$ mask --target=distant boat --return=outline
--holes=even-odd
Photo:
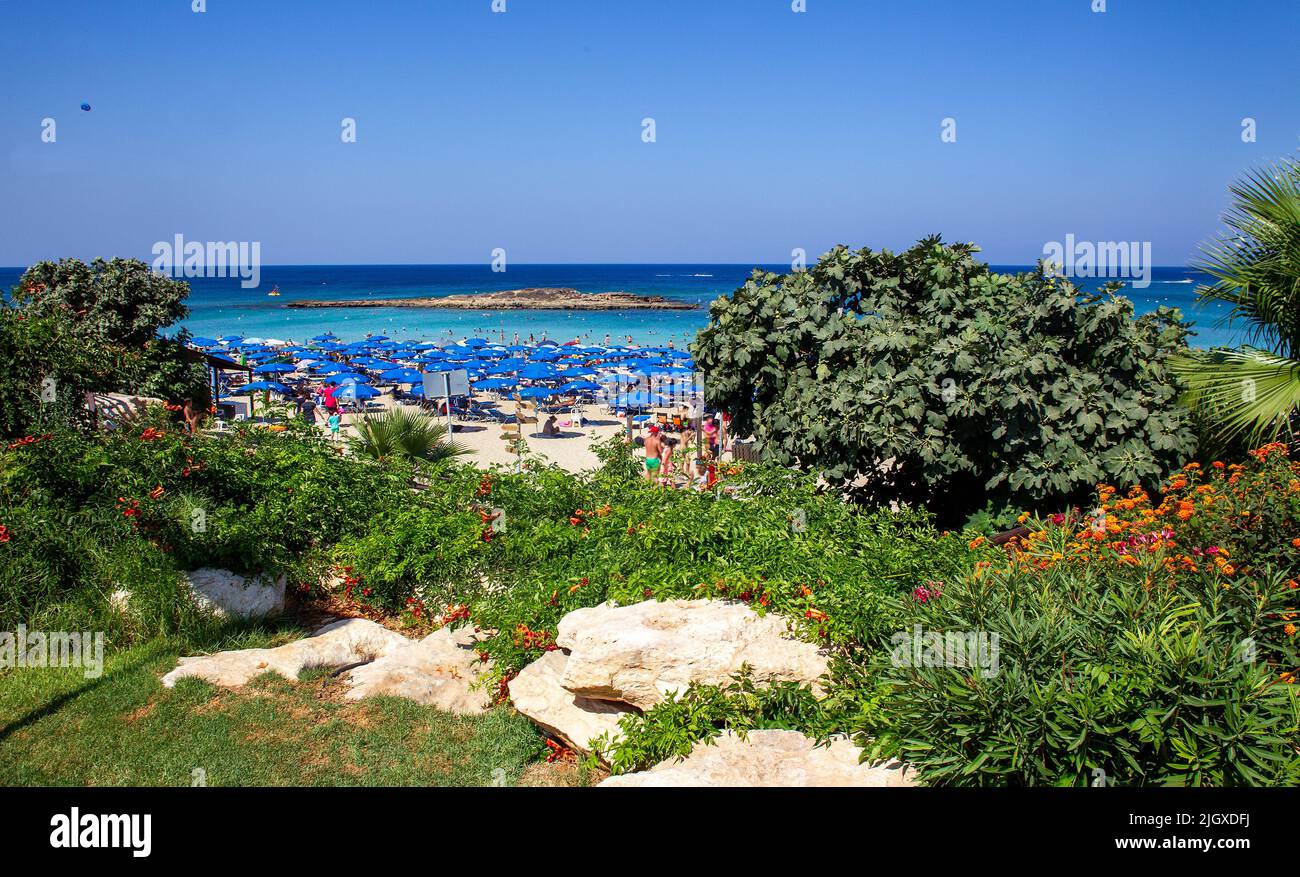
[[[277,297],[281,295],[278,289],[278,284],[272,290],[267,293],[268,296],[273,297]]]

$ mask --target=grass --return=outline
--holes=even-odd
[[[208,786],[376,786],[587,785],[595,778],[580,766],[546,764],[544,740],[534,726],[510,707],[498,707],[479,717],[458,716],[399,698],[375,698],[357,702],[343,700],[344,685],[326,672],[304,673],[297,684],[268,672],[241,689],[221,689],[196,679],[183,679],[172,689],[163,688],[158,677],[174,667],[181,648],[173,640],[155,639],[106,657],[103,676],[87,680],[80,669],[16,669],[0,672],[0,785],[190,786],[200,774]],[[250,635],[225,648],[264,645],[284,636]]]

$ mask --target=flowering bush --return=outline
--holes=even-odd
[[[1295,467],[1277,444],[1254,451],[1244,464],[1187,467],[1168,481],[1158,496],[1101,486],[1093,516],[1058,515],[1038,521],[998,559],[985,559],[941,590],[904,598],[898,648],[876,657],[876,667],[891,691],[882,708],[890,726],[873,728],[876,752],[898,755],[918,765],[927,781],[942,784],[1293,784],[1300,780],[1300,672],[1295,623],[1300,602],[1295,575],[1300,563],[1300,508]],[[984,647],[973,652],[965,647],[973,638]]]

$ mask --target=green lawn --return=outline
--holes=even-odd
[[[529,721],[505,706],[478,717],[463,717],[391,697],[352,702],[342,700],[343,685],[323,672],[307,674],[296,684],[269,672],[240,690],[221,689],[195,679],[184,679],[173,689],[163,689],[158,677],[175,666],[179,646],[160,638],[107,657],[103,676],[87,680],[79,669],[23,669],[0,671],[0,785],[189,786],[200,769],[208,786],[333,785],[586,785],[593,779],[582,767],[546,764],[544,740]],[[238,643],[225,648],[268,644],[265,637]]]

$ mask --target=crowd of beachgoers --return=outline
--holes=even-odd
[[[210,356],[218,375],[214,411],[218,428],[237,418],[268,424],[295,415],[313,424],[343,446],[362,417],[398,406],[419,409],[448,422],[457,442],[473,453],[476,462],[485,465],[518,462],[521,440],[529,442],[528,451],[573,472],[596,464],[591,443],[620,433],[639,447],[647,478],[676,486],[711,487],[716,479],[716,464],[730,447],[726,434],[726,416],[704,407],[702,386],[689,352],[668,345],[600,344],[516,337],[510,342],[467,337],[454,342],[398,341],[379,334],[346,343],[329,331],[300,344],[281,339],[234,336],[189,339],[190,346]],[[426,374],[464,370],[467,392],[426,398]]]

